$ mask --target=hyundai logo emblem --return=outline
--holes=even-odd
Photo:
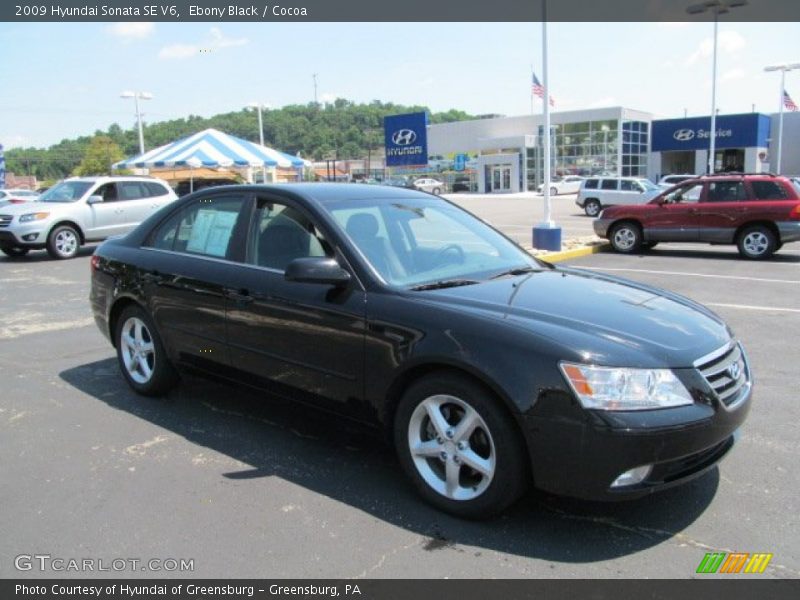
[[[393,143],[398,146],[407,146],[415,142],[417,138],[417,134],[413,130],[407,129],[399,129],[392,134],[391,139]]]
[[[695,136],[694,130],[690,129],[679,129],[673,133],[673,138],[678,141],[687,141],[692,140]]]
[[[740,365],[738,361],[733,363],[728,367],[727,371],[729,376],[734,380],[738,380],[740,375]]]

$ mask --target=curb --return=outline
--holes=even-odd
[[[534,256],[547,262],[554,263],[590,255],[610,249],[610,245],[607,241],[602,243],[594,244],[590,246],[586,246],[573,249],[549,253],[538,254]]]

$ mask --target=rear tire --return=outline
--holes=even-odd
[[[637,224],[629,222],[622,222],[613,226],[610,232],[609,240],[615,251],[625,254],[633,254],[638,252],[642,249],[643,237],[641,229]]]
[[[437,187],[432,190],[432,192],[433,194],[439,196],[441,192],[440,188]]]
[[[550,195],[553,196],[554,196],[558,195],[558,189],[555,187],[551,187],[550,190]]]
[[[178,374],[168,358],[159,334],[149,315],[139,305],[131,305],[123,310],[117,321],[115,335],[118,362],[124,377],[135,392],[147,396],[161,396],[170,391],[178,381]]]
[[[48,236],[47,243],[47,250],[50,256],[55,259],[67,259],[75,257],[80,247],[81,243],[80,236],[73,226],[67,225],[61,225],[54,228]]]
[[[602,209],[601,205],[599,201],[594,199],[590,199],[585,202],[584,209],[586,215],[590,217],[597,217],[600,213]]]
[[[738,237],[737,242],[738,249],[741,256],[747,259],[754,260],[762,260],[770,257],[778,248],[778,242],[777,238],[771,229],[762,225],[754,225],[743,230]]]
[[[450,373],[431,374],[412,384],[404,394],[399,404],[394,423],[394,438],[397,454],[404,470],[422,497],[436,508],[461,518],[482,519],[496,515],[516,501],[525,491],[530,480],[527,455],[516,424],[497,398],[469,379]]]
[[[28,248],[17,246],[8,246],[4,247],[0,247],[0,251],[8,256],[13,258],[22,257],[28,254],[30,249]]]

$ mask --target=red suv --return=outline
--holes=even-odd
[[[605,209],[593,223],[595,234],[610,241],[613,248],[618,252],[631,254],[654,246],[659,242],[706,242],[712,244],[736,244],[742,256],[749,259],[763,259],[770,256],[787,242],[800,240],[800,191],[788,178],[769,174],[706,175],[688,180],[667,190],[645,205],[615,206]]]

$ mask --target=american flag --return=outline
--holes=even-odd
[[[790,111],[794,112],[798,111],[798,106],[791,98],[788,93],[784,89],[783,96],[783,103],[785,108]]]
[[[534,72],[532,75],[532,93],[540,98],[544,99],[544,88],[538,79]],[[549,104],[554,107],[555,105],[553,98],[550,95],[549,100]]]

